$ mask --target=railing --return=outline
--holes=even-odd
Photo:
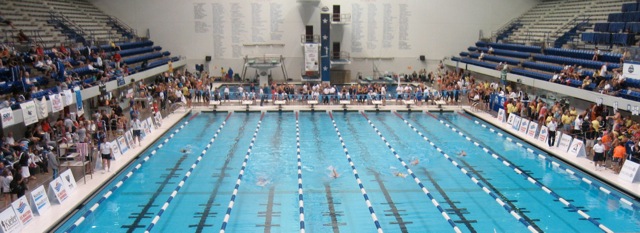
[[[346,24],[351,23],[351,14],[347,13],[333,13],[332,16],[331,22],[335,24]]]
[[[350,53],[345,51],[335,52],[336,51],[332,52],[331,60],[350,60]]]
[[[50,11],[49,13],[52,21],[60,23],[62,27],[63,26],[70,30],[75,34],[77,35],[74,36],[79,36],[81,40],[86,43],[90,43],[92,44],[95,40],[95,38],[92,33],[84,29],[79,25],[70,20],[62,14],[58,12],[56,12]]]
[[[498,35],[502,34],[502,33],[510,28],[512,24],[519,22],[521,17],[516,17],[518,18],[514,18],[500,27],[498,30],[492,32],[491,37],[491,38],[494,42]]]
[[[557,35],[559,35],[563,34],[567,31],[576,26],[577,26],[582,23],[588,23],[590,19],[590,16],[584,16],[580,15],[582,16],[577,16],[572,19],[572,20],[565,24],[560,28],[550,34],[552,38],[553,37],[561,37]]]
[[[320,36],[316,34],[311,35],[303,34],[302,34],[300,38],[301,39],[301,43],[320,43]]]
[[[108,16],[108,23],[110,23],[119,28],[130,35],[132,38],[130,39],[133,39],[138,38],[137,31],[128,25],[117,18],[110,16]]]
[[[588,24],[589,26],[590,16],[577,16],[570,21],[562,27],[551,34],[555,38],[553,47],[559,48],[565,43],[571,40],[578,35],[577,31],[581,29],[579,28]],[[558,36],[561,32],[562,34]]]

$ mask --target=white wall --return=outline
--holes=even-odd
[[[352,41],[362,42],[362,51],[352,53],[352,57],[392,57],[392,60],[379,60],[375,62],[380,71],[407,72],[423,68],[431,68],[443,57],[457,54],[477,41],[480,29],[487,36],[513,18],[517,17],[537,4],[539,0],[346,0],[322,1],[318,3],[303,3],[292,0],[251,0],[247,1],[227,0],[89,0],[103,11],[120,19],[136,29],[141,36],[149,29],[152,40],[173,54],[187,56],[189,63],[188,68],[193,70],[193,64],[204,63],[205,55],[213,56],[213,61],[208,64],[211,70],[219,70],[220,66],[233,68],[240,73],[243,62],[241,57],[245,55],[272,54],[284,54],[289,77],[296,80],[302,70],[303,58],[300,36],[304,33],[304,25],[314,25],[314,33],[319,34],[321,6],[328,6],[331,11],[333,4],[340,4],[343,13],[353,13],[355,7],[362,9],[360,24],[332,25],[332,41],[342,41],[342,51],[352,51]],[[372,75],[373,64],[371,60],[356,59],[349,65],[334,68],[352,69],[352,76],[361,71],[365,76]],[[404,17],[408,20],[408,33],[405,41],[411,46],[407,50],[399,47],[399,21]],[[383,48],[385,24],[391,25],[390,47]],[[254,42],[284,44],[284,46],[245,46]],[[359,28],[362,33],[360,39],[352,38],[353,31]],[[258,30],[257,35],[262,37],[262,42],[252,36],[254,30]],[[418,57],[425,54],[428,62],[420,62]],[[245,32],[232,31],[232,27],[238,28],[238,24]],[[196,24],[204,25],[204,30],[196,31]],[[271,39],[271,34],[282,35],[281,39]],[[280,71],[273,70],[274,77],[281,77]],[[271,16],[274,11],[280,15],[279,20]],[[233,50],[234,45],[238,51],[234,57]],[[226,51],[216,50],[216,45]],[[214,8],[223,10],[215,13]],[[216,41],[213,36],[221,36]],[[407,11],[401,13],[403,6]],[[357,17],[353,15],[354,22]]]

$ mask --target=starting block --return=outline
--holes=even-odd
[[[217,108],[217,106],[218,106],[222,103],[219,101],[212,101],[211,100],[210,105],[214,106],[213,107],[214,112]]]
[[[351,104],[351,101],[349,100],[340,100],[340,104],[343,105],[344,110],[345,109],[348,107],[346,106]]]
[[[278,105],[278,109],[281,110],[282,110],[282,105],[286,104],[286,100],[277,100],[273,102],[275,103],[273,104]]]
[[[246,105],[246,110],[249,111],[249,106],[253,104],[255,102],[252,100],[242,100],[241,103],[242,105]]]
[[[379,100],[373,100],[372,103],[373,104],[375,105],[375,109],[377,110],[379,105],[382,105],[383,103],[383,101]]]
[[[311,104],[311,108],[312,110],[314,109],[314,105],[317,105],[318,104],[318,100],[308,100],[307,102],[310,106]]]
[[[408,107],[406,108],[411,109],[411,105],[413,105],[416,103],[412,100],[403,100],[403,103]]]
[[[439,101],[435,101],[435,103],[439,109],[442,109],[442,105],[446,105],[446,102],[442,100],[437,100]]]

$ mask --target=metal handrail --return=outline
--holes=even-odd
[[[565,24],[560,28],[550,34],[551,35],[556,36],[559,34],[564,34],[563,30],[564,31],[568,29],[572,28],[582,23],[588,23],[590,19],[590,16],[586,16],[580,15],[575,17],[567,23]],[[581,22],[577,23],[575,22],[578,21],[581,20]]]
[[[128,32],[137,38],[138,37],[137,32],[137,31],[128,25],[117,18],[112,16],[108,16],[109,21],[114,24]]]
[[[496,36],[499,34],[500,34],[509,28],[512,24],[520,21],[520,19],[522,16],[511,19],[510,21],[503,25],[497,30],[492,32],[491,37],[492,38],[498,37]]]
[[[62,23],[66,26],[73,30],[78,34],[83,37],[84,37],[85,40],[89,39],[91,43],[95,41],[95,37],[94,37],[92,32],[87,33],[87,30],[84,29],[79,25],[70,20],[61,13],[60,12],[56,12],[50,11],[49,13],[52,20],[56,20],[61,22]]]

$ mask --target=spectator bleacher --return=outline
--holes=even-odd
[[[596,23],[593,28],[593,32],[584,32],[581,37],[584,42],[595,44],[631,46],[635,44],[636,40],[635,36],[640,32],[640,11],[638,8],[640,3],[637,2],[623,3],[620,8],[621,12],[613,13],[609,13],[607,22]]]

